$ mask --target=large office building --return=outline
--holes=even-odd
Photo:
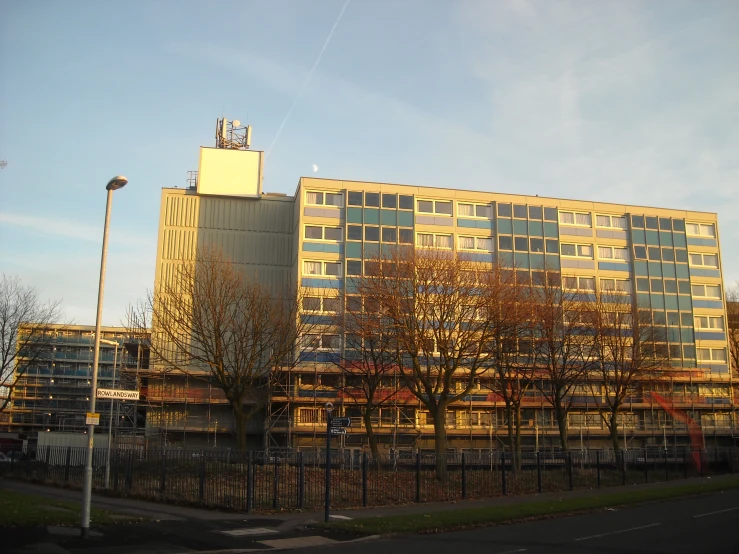
[[[44,338],[34,342],[43,345],[42,354],[33,357],[32,363],[19,351],[8,408],[8,419],[2,426],[7,430],[33,439],[38,432],[84,433],[87,429],[85,413],[89,412],[95,333],[95,326],[50,324],[43,329]],[[137,388],[136,376],[137,368],[148,367],[148,351],[141,347],[140,341],[131,339],[124,327],[102,327],[98,373],[98,388]],[[132,434],[138,422],[143,432],[143,416],[145,410],[133,404],[121,404],[115,412],[114,426],[123,434]],[[101,416],[98,431],[108,432],[111,402],[98,400],[97,409]],[[19,329],[20,336],[27,332],[27,324]],[[139,410],[141,415],[138,421],[136,415]]]
[[[310,303],[310,313],[329,316],[341,309],[347,295],[352,295],[351,278],[365,271],[364,261],[378,256],[385,247],[405,244],[465,253],[481,263],[501,264],[529,274],[535,282],[541,269],[561,272],[562,287],[588,291],[616,290],[632,297],[634,303],[650,310],[653,323],[664,329],[665,343],[657,346],[671,362],[659,382],[644,383],[627,400],[621,431],[628,446],[688,444],[687,428],[654,402],[647,392],[657,392],[701,425],[707,442],[721,444],[736,440],[736,377],[730,370],[718,224],[715,213],[467,190],[406,185],[301,177],[293,197],[261,191],[262,153],[219,139],[217,148],[201,148],[198,180],[187,188],[167,188],[162,191],[155,288],[183,259],[191,259],[201,248],[216,245],[228,257],[264,282],[279,287],[300,286],[318,298]],[[356,402],[342,393],[342,372],[330,361],[342,347],[341,338],[328,332],[320,337],[312,357],[292,370],[283,388],[275,393],[265,414],[252,422],[250,444],[261,444],[266,432],[269,444],[298,449],[316,447],[325,428],[325,402],[331,401],[339,412],[356,419],[342,443],[347,448],[361,448],[367,443]],[[208,379],[193,381],[152,366],[148,382],[149,405],[162,404],[147,415],[148,432],[165,434],[169,443],[227,441],[234,424],[224,396]],[[450,448],[470,450],[496,448],[506,441],[502,399],[482,387],[448,409],[447,426]],[[382,449],[433,449],[433,428],[430,416],[411,394],[398,394],[375,415]],[[598,400],[582,390],[573,405],[568,422],[572,446],[608,446],[608,431],[598,413]],[[546,447],[559,443],[551,405],[533,388],[525,396],[522,415],[524,447]],[[239,130],[220,120],[223,136],[231,136]],[[390,379],[387,388],[401,386]]]

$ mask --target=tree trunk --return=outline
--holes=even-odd
[[[612,444],[614,451],[618,451],[620,448],[618,434],[618,425],[617,421],[618,409],[611,410],[610,419],[610,423],[609,427]]]
[[[434,419],[435,450],[436,458],[435,468],[436,472],[436,477],[438,481],[445,481],[447,476],[446,449],[447,441],[447,437],[445,425],[445,420],[446,412],[445,405],[438,405]]]
[[[520,404],[515,404],[514,409],[515,419],[514,436],[515,462],[517,470],[520,470],[522,465],[521,431],[521,409]]]
[[[245,415],[243,407],[240,401],[231,401],[232,408],[233,408],[236,427],[237,446],[239,450],[246,450],[246,429],[247,419]]]
[[[509,447],[511,451],[512,459],[512,467],[514,471],[517,466],[515,462],[516,462],[516,457],[514,431],[514,413],[510,401],[506,401],[505,405],[508,433],[509,443]]]
[[[565,452],[569,452],[568,443],[567,412],[561,402],[561,399],[557,399],[555,407],[555,414],[557,421],[562,450]]]
[[[374,432],[371,421],[372,409],[366,408],[363,415],[365,430],[367,434],[371,453],[376,461],[377,460],[378,452],[378,444],[377,437]]]

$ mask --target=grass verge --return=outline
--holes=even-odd
[[[79,525],[81,506],[77,504],[34,495],[22,494],[4,490],[0,490],[0,527],[38,527],[50,525]],[[141,518],[116,514],[93,507],[91,511],[91,526],[137,521],[141,521]]]
[[[571,498],[564,497],[556,500],[538,501],[500,506],[494,506],[446,511],[393,516],[363,518],[326,524],[321,525],[326,528],[364,535],[373,535],[395,533],[421,533],[438,532],[503,523],[534,518],[548,517],[596,510],[608,507],[632,505],[735,488],[739,488],[739,474],[718,480],[676,485],[674,487],[642,490],[621,490],[604,492],[595,496]]]

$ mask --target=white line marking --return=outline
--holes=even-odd
[[[496,554],[512,554],[520,552],[524,552],[528,550],[525,548],[520,548],[522,549],[511,550],[498,553]]]
[[[715,511],[697,515],[692,516],[696,518],[718,514],[727,512],[739,509],[739,507],[734,507],[726,509]]]
[[[638,530],[658,526],[662,523],[654,523],[656,524],[651,524],[643,526],[636,527],[615,531],[591,536],[583,537],[575,539],[575,541],[580,541],[607,536],[615,534],[623,533]]]
[[[260,535],[264,535],[278,533],[276,530],[267,528],[240,528],[242,529],[225,530],[217,531],[219,532],[228,535],[236,537],[237,536]]]
[[[352,518],[347,516],[341,515],[331,515],[329,516],[331,519],[344,520],[351,520]]]
[[[325,537],[319,536],[306,536],[302,537],[259,541],[260,543],[275,549],[286,549],[316,546],[326,546],[332,544],[336,544],[338,541]]]

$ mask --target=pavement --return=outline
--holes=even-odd
[[[339,547],[343,542],[345,548],[359,548],[367,539],[333,530],[323,530],[310,525],[324,520],[324,511],[285,512],[272,514],[251,514],[208,510],[93,494],[92,505],[97,508],[144,519],[146,521],[96,527],[93,522],[93,536],[86,540],[79,539],[79,529],[74,527],[20,528],[2,528],[2,551],[45,554],[91,553],[120,554],[132,552],[149,553],[177,553],[226,554],[283,549],[317,547],[320,551],[328,546]],[[609,491],[658,489],[688,482],[683,480],[676,482],[663,482],[605,489],[590,489],[534,495],[511,496],[453,502],[335,510],[331,512],[333,520],[352,518],[426,513],[478,507],[514,505],[534,501],[591,496]],[[0,489],[41,496],[80,504],[82,492],[10,480],[0,479]],[[722,480],[721,475],[709,478],[694,479],[689,482]],[[368,543],[360,551],[368,551],[372,548]]]

